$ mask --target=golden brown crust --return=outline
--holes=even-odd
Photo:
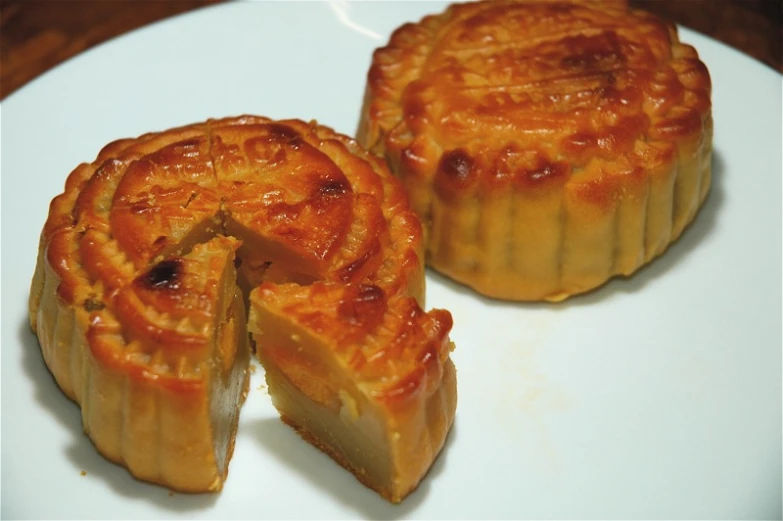
[[[437,309],[426,314],[413,299],[395,294],[388,294],[378,286],[365,284],[347,285],[317,282],[307,286],[264,283],[251,293],[251,302],[268,309],[323,339],[344,370],[350,371],[353,382],[364,386],[377,400],[386,402],[389,407],[414,397],[418,393],[429,394],[441,380],[443,365],[449,357],[451,347],[448,334],[452,326],[451,315],[446,311]]]
[[[53,200],[41,237],[39,258],[30,294],[30,322],[40,341],[45,361],[65,393],[81,405],[85,430],[105,457],[127,466],[135,476],[183,491],[220,490],[225,479],[234,443],[238,411],[247,387],[247,337],[243,298],[237,289],[235,259],[246,285],[264,280],[271,289],[316,281],[350,292],[369,285],[418,312],[421,321],[437,321],[446,340],[452,321],[447,311],[422,312],[424,293],[421,226],[409,207],[406,193],[379,159],[361,149],[354,141],[316,123],[247,116],[205,122],[107,144],[94,163],[81,165],[67,178],[65,192]],[[338,338],[339,331],[324,332]]]
[[[385,158],[411,194],[412,205],[426,226],[428,262],[437,269],[487,295],[517,300],[556,300],[594,288],[616,274],[628,275],[663,251],[691,221],[709,189],[712,128],[709,73],[693,48],[679,41],[675,27],[641,11],[629,9],[624,1],[499,0],[452,5],[443,13],[397,29],[386,47],[376,50],[370,70],[358,138],[361,143]]]

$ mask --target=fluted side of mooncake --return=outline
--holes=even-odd
[[[102,297],[103,283],[88,284],[75,230],[61,229],[50,237],[41,271],[36,273],[31,296],[31,324],[39,339],[44,360],[64,393],[80,405],[84,430],[101,454],[110,460],[126,466],[136,478],[164,485],[182,492],[220,491],[227,474],[241,405],[249,383],[247,335],[244,331],[244,308],[240,294],[233,292],[218,317],[221,321],[234,316],[242,317],[240,329],[227,340],[229,351],[236,350],[236,357],[224,371],[214,371],[206,365],[206,358],[191,360],[188,352],[174,353],[129,335],[118,318],[119,311]],[[192,349],[209,350],[214,324],[204,324],[206,331],[194,329],[185,317],[174,324],[164,311],[163,316],[154,316],[143,326],[156,335],[167,335],[167,340],[190,345]],[[210,274],[208,263],[218,263],[219,279],[233,287],[233,243],[223,238],[217,238],[207,244],[198,246],[189,257],[204,256],[204,260],[195,262],[194,270]],[[227,431],[217,435],[210,395],[216,387],[222,389],[227,398]],[[113,259],[118,269],[127,261],[109,240],[101,246],[106,250],[102,260]],[[142,306],[137,312],[156,314]],[[200,293],[198,299],[211,297],[208,293]],[[213,302],[219,300],[217,293],[212,295]]]

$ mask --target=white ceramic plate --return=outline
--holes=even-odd
[[[169,495],[168,490],[135,481],[125,470],[102,459],[82,432],[78,407],[61,394],[43,363],[36,340],[27,326],[26,301],[41,229],[50,199],[61,191],[66,176],[77,163],[92,160],[105,142],[213,117],[245,113],[316,119],[350,135],[355,129],[372,49],[385,43],[393,27],[444,7],[433,3],[235,3],[202,10],[148,27],[85,53],[27,85],[2,104],[2,517],[129,518],[595,518],[780,518],[781,501],[781,76],[735,51],[685,29],[681,37],[696,46],[711,71],[714,85],[714,184],[708,200],[692,227],[664,256],[629,280],[615,280],[596,292],[557,305],[503,304],[481,298],[430,273],[428,305],[453,311],[460,398],[456,422],[445,450],[419,489],[398,507],[385,502],[279,422],[257,372],[244,410],[226,488],[219,495]]]

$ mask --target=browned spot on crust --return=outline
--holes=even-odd
[[[338,313],[353,323],[368,329],[374,328],[382,319],[387,307],[386,300],[386,296],[383,290],[377,286],[360,284],[361,285],[351,285],[346,292],[345,297],[340,304]]]
[[[148,289],[157,290],[174,290],[179,289],[182,275],[182,261],[178,258],[162,261],[157,264],[147,272],[136,279],[139,284]]]

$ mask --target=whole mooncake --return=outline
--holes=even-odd
[[[375,50],[357,139],[386,160],[405,185],[425,229],[427,263],[440,272],[487,295],[510,300],[557,300],[598,287],[614,275],[629,275],[664,251],[694,218],[710,187],[712,127],[709,74],[693,47],[680,42],[675,26],[617,0],[501,0],[452,5],[445,12],[399,27],[386,47]]]
[[[104,456],[127,467],[135,477],[185,492],[218,491],[226,480],[242,403],[247,392],[251,331],[258,357],[266,369],[269,392],[284,421],[390,501],[399,501],[415,488],[441,450],[456,413],[456,381],[449,337],[452,316],[445,310],[423,311],[424,285],[421,228],[402,187],[378,159],[362,150],[354,141],[318,124],[248,116],[201,123],[112,143],[103,149],[93,163],[80,165],[67,179],[64,193],[53,199],[42,236],[30,298],[30,322],[39,339],[44,359],[63,392],[80,404],[85,432]]]

